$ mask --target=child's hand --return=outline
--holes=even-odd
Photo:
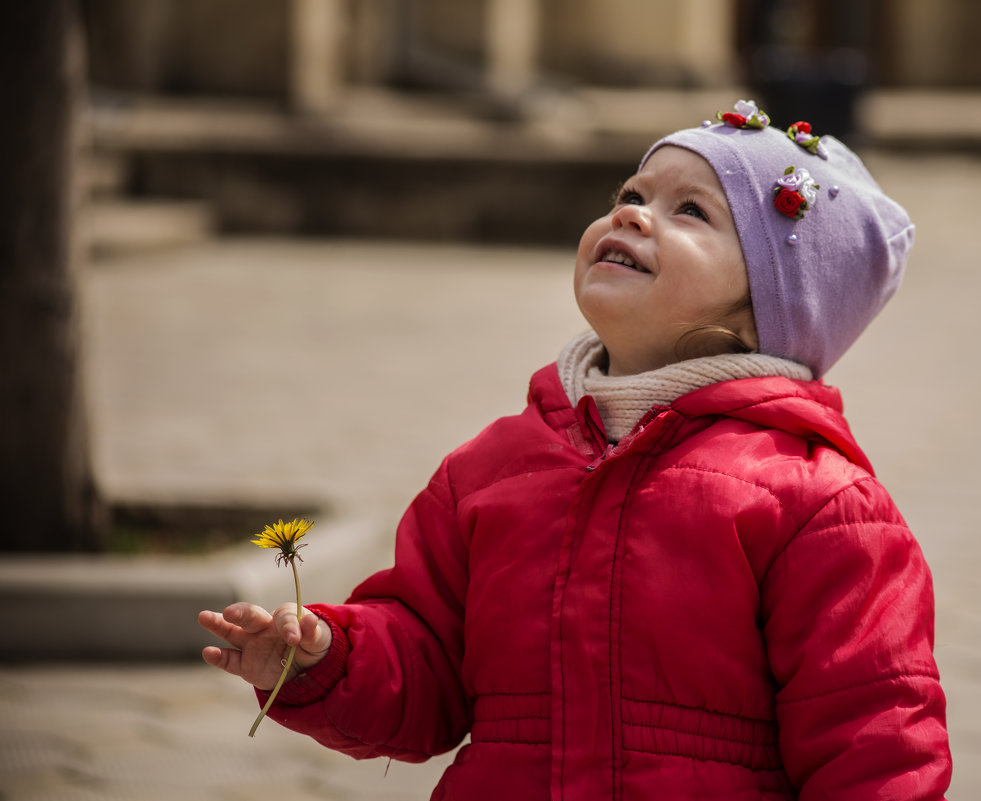
[[[261,690],[272,690],[283,671],[283,662],[291,646],[298,645],[289,678],[320,661],[325,655],[331,643],[331,632],[327,623],[314,614],[306,612],[298,622],[296,615],[296,604],[283,604],[271,614],[261,607],[241,601],[228,607],[221,614],[211,611],[202,611],[197,618],[201,626],[227,642],[232,648],[206,647],[201,654],[207,663],[240,677]]]

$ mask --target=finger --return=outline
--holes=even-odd
[[[200,612],[198,616],[198,622],[205,629],[226,642],[235,649],[243,650],[254,635],[236,622],[240,620],[258,633],[268,629],[272,618],[268,613],[260,607],[256,607],[250,604],[236,604],[229,607],[221,614],[208,610]],[[261,625],[264,620],[268,621],[265,626]]]
[[[202,657],[206,663],[215,667],[219,668],[232,675],[241,676],[241,662],[242,656],[240,651],[233,649],[221,648],[214,646],[207,646],[202,651]]]
[[[268,627],[273,622],[273,618],[268,611],[257,605],[246,602],[239,602],[226,607],[222,614],[223,619],[237,626],[249,634],[259,633]]]
[[[226,642],[234,648],[241,649],[249,639],[250,635],[238,625],[227,620],[224,613],[220,614],[210,611],[199,612],[198,620],[199,624],[208,631]]]
[[[208,610],[199,613],[198,618],[199,625],[212,634],[231,643],[241,631],[239,627],[230,623],[224,618],[222,614]]]
[[[280,606],[274,611],[272,616],[276,626],[284,640],[289,645],[299,645],[301,642],[301,628],[296,614],[297,608],[295,603],[288,603]]]

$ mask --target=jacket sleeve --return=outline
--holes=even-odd
[[[457,746],[472,724],[472,710],[461,680],[464,603],[468,577],[467,550],[457,526],[454,504],[445,461],[426,489],[412,502],[397,531],[395,566],[372,576],[358,587],[344,605],[312,605],[307,608],[329,621],[335,638],[325,658],[312,669],[285,685],[268,715],[288,728],[311,736],[324,745],[357,758],[383,756],[409,761],[421,761]]]
[[[864,799],[923,801],[942,799],[950,780],[951,762],[945,724],[945,703],[933,655],[933,593],[930,573],[918,546],[885,490],[872,478],[864,478],[837,495],[802,528],[773,563],[761,586],[765,634],[771,667],[779,686],[777,705],[781,750],[787,774],[800,792],[800,801],[831,798],[841,801]]]

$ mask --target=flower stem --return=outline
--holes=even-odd
[[[267,701],[256,718],[249,732],[249,737],[254,737],[256,730],[275,700],[290,671],[298,646],[294,645],[290,649],[284,664],[283,670]],[[299,578],[295,561],[292,557],[289,561],[293,571],[296,593],[297,621],[302,618],[303,611]]]

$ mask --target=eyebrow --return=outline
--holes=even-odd
[[[704,198],[710,201],[721,210],[731,214],[727,199],[723,194],[721,197],[715,192],[697,184],[691,183],[682,183],[677,186],[679,194],[687,196],[694,196],[698,198]]]
[[[728,199],[723,192],[721,195],[700,184],[685,180],[681,178],[675,188],[678,194],[683,196],[707,200],[720,211],[732,218],[732,213],[728,203]],[[645,183],[651,182],[658,183],[652,176],[637,173],[624,183],[629,183],[633,180],[638,180]]]

